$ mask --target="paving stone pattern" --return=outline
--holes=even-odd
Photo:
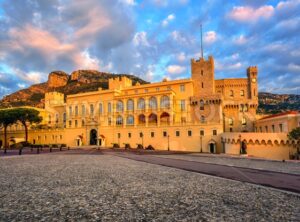
[[[110,155],[97,155],[96,151],[83,154],[70,151],[66,152],[38,155],[29,155],[10,157],[0,159],[0,221],[150,221],[209,221],[213,220],[224,221],[255,221],[259,220],[270,221],[299,221],[300,196],[298,195],[268,188],[204,175],[166,167],[135,161]]]

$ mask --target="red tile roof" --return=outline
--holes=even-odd
[[[263,119],[273,118],[281,116],[292,115],[290,114],[295,115],[300,113],[300,112],[296,111],[286,111],[288,112],[284,112],[280,113],[267,116],[262,118]]]

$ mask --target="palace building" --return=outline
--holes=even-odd
[[[161,82],[146,84],[137,84],[133,85],[131,79],[124,77],[109,79],[108,89],[99,89],[93,92],[81,93],[66,96],[57,92],[45,93],[45,108],[42,115],[45,127],[32,127],[29,136],[30,142],[38,144],[64,143],[70,146],[80,146],[95,145],[105,147],[111,147],[113,143],[123,147],[128,143],[134,149],[139,143],[145,147],[150,145],[157,149],[212,152],[212,153],[221,152],[222,148],[220,134],[224,132],[253,132],[256,112],[258,105],[257,67],[248,67],[245,78],[223,79],[215,80],[214,65],[214,60],[211,55],[207,60],[202,57],[198,60],[191,59],[191,78],[171,81],[165,79]],[[16,126],[11,126],[10,137],[21,138],[23,131]]]

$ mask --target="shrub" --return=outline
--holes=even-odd
[[[143,149],[144,148],[142,144],[137,144],[137,149]]]
[[[155,150],[153,146],[151,145],[150,145],[145,149],[148,150]]]
[[[117,143],[113,143],[113,148],[120,148],[119,144]]]
[[[131,149],[131,148],[130,144],[126,143],[125,145],[125,149]]]

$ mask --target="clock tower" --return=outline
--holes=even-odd
[[[257,100],[258,98],[258,93],[257,80],[258,70],[257,66],[250,66],[252,67],[248,67],[247,71],[248,83],[248,91],[249,99],[253,99]]]

